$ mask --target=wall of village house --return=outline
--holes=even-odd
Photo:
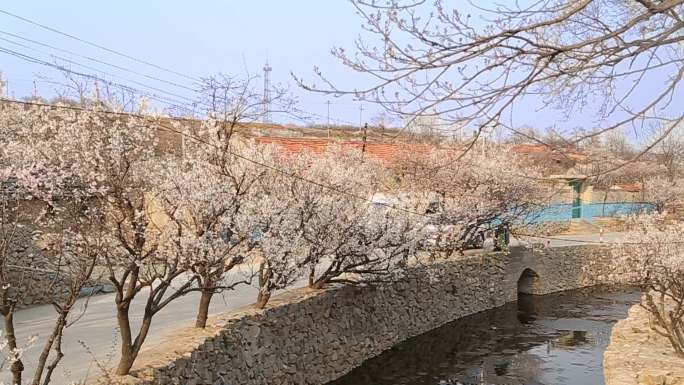
[[[594,189],[592,196],[592,203],[603,203],[605,198],[605,203],[626,202],[639,202],[643,201],[643,196],[641,192],[633,192],[622,190],[604,190]]]
[[[633,192],[622,190],[610,189],[612,190],[598,189],[590,185],[586,185],[581,192],[581,199],[584,204],[591,203],[598,204],[605,203],[640,202],[644,201],[642,192]],[[569,204],[573,202],[575,194],[571,187],[566,185],[557,185],[549,191],[553,193],[551,196],[551,203],[562,203]]]

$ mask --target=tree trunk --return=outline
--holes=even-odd
[[[195,325],[196,328],[205,328],[206,326],[211,300],[214,294],[214,291],[209,289],[204,289],[201,291],[201,295],[198,312]]]
[[[143,317],[141,328],[133,343],[128,343],[129,347],[125,352],[122,345],[122,354],[121,359],[117,368],[116,374],[120,376],[128,375],[139,353],[149,331],[151,325],[152,315],[146,313]]]
[[[263,309],[269,301],[271,294],[270,292],[265,292],[259,291],[258,297],[255,306],[260,309]]]
[[[33,376],[32,385],[40,385],[41,380],[49,355],[54,343],[61,335],[66,323],[66,312],[62,311],[51,334],[45,344],[38,361],[38,364]],[[62,359],[59,356],[61,349],[59,349],[56,354],[59,359]]]
[[[123,356],[117,371],[117,375],[128,375],[133,365],[150,330],[152,318],[155,313],[146,309],[140,329],[135,339],[127,356],[127,359],[124,365]]]
[[[117,306],[117,320],[121,336],[121,357],[116,372],[117,375],[123,376],[128,374],[133,364],[134,357],[133,356],[133,344],[132,340],[129,316],[129,310],[127,304],[126,306]]]
[[[47,367],[43,381],[43,385],[49,385],[51,381],[52,375],[57,366],[62,359],[64,355],[61,349],[62,345],[63,327],[59,334],[55,343],[55,355],[50,363]]]
[[[315,277],[315,267],[311,266],[313,267],[310,267],[308,279],[308,284],[310,287],[314,285]]]
[[[327,280],[322,278],[318,280],[313,282],[309,287],[312,289],[319,290],[323,289],[327,283]]]
[[[13,310],[8,310],[4,315],[4,323],[8,349],[10,352],[15,351],[18,349],[14,326],[13,318],[14,312]],[[13,380],[12,381],[12,385],[21,385],[22,381],[22,374],[24,370],[24,366],[21,359],[17,359],[17,360],[13,362],[10,368],[12,375]]]

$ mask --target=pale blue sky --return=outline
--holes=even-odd
[[[313,67],[318,65],[333,81],[350,88],[361,86],[362,78],[341,65],[329,52],[332,46],[353,47],[354,39],[361,33],[360,20],[351,4],[346,0],[228,0],[224,1],[142,0],[95,1],[77,0],[47,1],[3,2],[0,9],[19,15],[138,58],[196,77],[206,76],[220,72],[235,75],[243,75],[246,67],[252,74],[259,74],[267,58],[272,63],[274,82],[290,83],[293,91],[300,99],[299,108],[320,115],[314,117],[318,123],[325,123],[327,111],[326,100],[332,100],[332,119],[355,124],[359,123],[359,104],[349,99],[336,99],[322,95],[310,94],[296,88],[290,76],[290,71],[314,80]],[[142,65],[77,42],[4,15],[0,13],[0,31],[8,32],[169,80],[188,84],[189,80]],[[0,69],[10,84],[10,90],[18,97],[30,95],[33,87],[32,81],[38,74],[62,81],[54,70],[0,53]],[[524,107],[516,119],[516,125],[527,124],[542,128],[554,125],[556,117],[552,111],[534,112],[534,106]],[[172,92],[190,96],[188,91],[158,83],[72,57],[76,61],[105,69],[109,72]],[[51,61],[50,57],[13,44],[2,39],[19,40],[0,34],[0,47],[14,50]],[[593,124],[591,111],[563,125],[591,128]],[[369,121],[379,110],[366,103],[363,121]],[[38,93],[50,95],[55,85],[38,82]],[[460,7],[467,1],[454,1],[449,3]],[[126,80],[109,77],[113,81],[129,84]],[[73,66],[74,71],[93,72]],[[43,51],[53,52],[44,48],[36,47]],[[487,0],[477,4],[486,5]]]
[[[77,0],[56,1],[38,1],[5,3],[0,8],[99,44],[189,75],[205,76],[220,72],[240,75],[245,73],[245,65],[251,72],[259,74],[267,58],[272,64],[274,82],[291,83],[290,70],[300,74],[311,74],[314,64],[324,68],[337,80],[346,79],[347,73],[329,53],[333,45],[349,45],[361,30],[353,7],[346,0],[313,0],[187,1],[177,0],[134,1],[128,0],[108,2]],[[182,82],[187,80],[101,51],[4,15],[0,14],[0,30],[16,34],[167,79]],[[59,79],[54,71],[37,64],[32,64],[0,53],[0,68],[10,83],[10,90],[18,97],[32,93],[32,81],[37,73]],[[332,116],[354,122],[359,122],[359,104],[349,100],[333,100]],[[310,95],[294,88],[300,99],[300,108],[323,115],[327,115],[326,96]],[[0,46],[46,58],[47,56],[0,40]],[[38,82],[39,93],[49,93],[53,85]],[[163,84],[163,89],[182,93],[188,93]],[[154,82],[122,73],[125,77],[134,78],[144,83]],[[117,71],[92,63],[113,73]],[[89,63],[80,58],[73,58],[77,62]],[[15,38],[0,35],[4,38],[20,41]],[[364,113],[368,119],[372,113]]]

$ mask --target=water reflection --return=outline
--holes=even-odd
[[[465,318],[405,342],[369,361],[346,376],[329,385],[428,385],[467,384],[526,385],[603,384],[602,355],[608,343],[612,324],[625,317],[628,308],[639,300],[639,292],[635,289],[622,289],[594,288],[540,297],[524,296],[516,303]]]

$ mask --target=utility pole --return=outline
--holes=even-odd
[[[327,105],[327,125],[330,126],[330,115],[331,101],[328,100],[326,103]]]
[[[366,150],[367,136],[368,125],[367,122],[364,126],[362,140],[362,154],[365,154]]]
[[[8,82],[9,81],[4,80],[2,71],[0,71],[0,97],[7,98],[9,97]]]
[[[263,69],[264,73],[264,90],[263,94],[264,114],[263,123],[270,123],[271,121],[270,112],[271,114],[271,109],[270,80],[271,73],[273,69],[272,68],[267,61]]]
[[[95,81],[95,94],[96,100],[98,103],[99,104],[101,100],[99,85],[98,81]]]
[[[328,137],[332,136],[331,135],[330,117],[330,113],[331,101],[329,100],[326,102],[327,106],[327,123]]]
[[[364,108],[362,103],[359,108],[360,114],[359,127],[362,127],[363,125],[363,114]]]

